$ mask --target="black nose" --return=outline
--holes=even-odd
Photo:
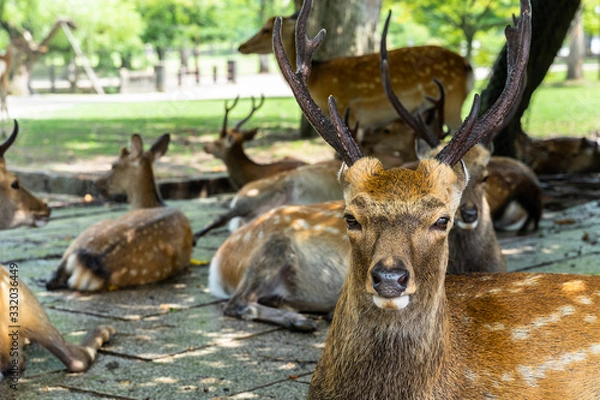
[[[471,207],[461,206],[460,209],[461,218],[463,222],[467,223],[471,223],[475,222],[478,218],[478,212],[477,207]]]
[[[379,296],[386,298],[392,298],[399,297],[406,290],[409,277],[409,273],[402,261],[395,262],[393,265],[386,267],[385,262],[379,261],[375,266],[371,272],[372,282],[372,286]]]

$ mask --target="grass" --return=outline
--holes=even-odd
[[[108,168],[108,163],[118,154],[119,148],[127,145],[131,133],[138,132],[148,142],[166,131],[172,133],[172,143],[166,161],[177,168],[164,173],[170,175],[187,175],[223,169],[222,164],[203,152],[202,145],[216,136],[222,125],[223,111],[223,100],[209,101],[176,101],[133,103],[107,103],[81,104],[70,107],[37,113],[36,118],[20,119],[22,134],[8,156],[10,165],[23,166],[39,169],[61,169],[66,165],[71,165],[71,170],[77,171],[85,161],[101,160],[104,168]],[[523,126],[532,137],[563,136],[589,136],[600,129],[600,84],[597,80],[597,71],[587,71],[592,74],[584,82],[565,83],[559,75],[551,74],[533,96],[530,107],[523,118]],[[267,99],[264,107],[259,110],[246,127],[259,127],[261,132],[256,139],[247,146],[251,155],[265,161],[288,155],[313,161],[329,157],[331,153],[320,139],[300,140],[296,133],[300,112],[293,98]],[[244,98],[229,116],[230,126],[244,117],[250,107],[250,101]]]

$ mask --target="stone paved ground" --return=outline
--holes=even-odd
[[[220,398],[247,399],[265,398],[280,399],[301,399],[305,397],[313,368],[320,354],[329,325],[322,319],[318,319],[319,330],[313,334],[295,334],[267,324],[247,322],[221,316],[223,303],[212,298],[207,288],[207,263],[228,234],[223,229],[199,241],[192,257],[199,262],[171,281],[140,288],[95,294],[81,294],[70,292],[46,292],[44,285],[71,239],[95,221],[123,214],[128,208],[121,206],[70,207],[54,210],[51,222],[44,228],[0,231],[0,258],[4,263],[17,262],[20,278],[31,287],[48,312],[50,319],[70,341],[79,342],[86,331],[98,324],[112,324],[118,333],[100,352],[97,360],[87,373],[68,374],[60,362],[44,349],[35,344],[27,348],[27,368],[20,378],[18,394],[0,381],[0,398],[45,399],[81,399],[104,398],[127,399],[211,399]],[[594,201],[565,211],[545,214],[540,231],[525,237],[502,235],[501,244],[507,257],[510,270],[586,273],[600,273],[600,201]],[[224,197],[168,202],[171,206],[181,208],[190,217],[194,229],[198,229],[220,212]]]

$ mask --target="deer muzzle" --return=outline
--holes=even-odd
[[[459,209],[459,214],[457,219],[456,217],[456,223],[459,228],[468,230],[469,229],[475,229],[479,221],[478,216],[478,208],[475,206],[471,206],[461,205]]]
[[[393,261],[385,260],[378,261],[371,271],[371,284],[374,291],[373,300],[377,307],[387,309],[394,309],[398,310],[408,306],[410,298],[407,290],[410,280],[410,274],[404,263],[400,260],[393,259]]]

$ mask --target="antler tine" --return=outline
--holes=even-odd
[[[382,35],[380,46],[380,71],[384,90],[390,102],[395,110],[404,121],[421,137],[426,141],[429,146],[434,147],[439,144],[439,140],[436,135],[430,132],[422,118],[415,118],[402,104],[394,92],[391,82],[391,76],[389,70],[389,65],[387,47],[386,43],[387,39],[387,34],[391,17],[391,10],[390,10],[386,19]]]
[[[308,77],[310,73],[312,54],[323,40],[325,31],[321,30],[315,38],[311,39],[306,35],[306,22],[311,8],[311,0],[305,0],[297,19],[296,32],[297,72],[294,71],[284,51],[281,34],[282,26],[282,20],[280,16],[275,20],[273,34],[273,46],[276,59],[284,77],[288,83],[301,109],[308,120],[315,129],[323,138],[337,153],[348,166],[352,165],[363,156],[347,127],[342,123],[334,125],[313,100],[307,87]],[[330,110],[334,118],[341,119],[334,102],[334,108]]]
[[[350,127],[350,121],[349,123],[350,113],[350,109],[351,108],[347,107],[344,113],[343,121],[346,126],[347,126],[354,140],[358,142],[357,138],[359,126],[359,120],[355,121],[354,127]],[[336,108],[337,110],[337,105]]]
[[[474,105],[468,118],[461,126],[453,139],[436,157],[440,161],[453,165],[457,163],[468,150],[487,136],[494,135],[502,125],[512,106],[519,96],[520,88],[525,73],[528,60],[531,41],[531,8],[529,0],[520,0],[521,8],[521,15],[515,27],[506,26],[505,33],[507,41],[507,76],[504,89],[496,101],[482,117],[476,119],[473,110],[479,102],[478,96],[474,101]],[[475,121],[470,121],[471,117]]]
[[[426,99],[434,104],[435,110],[435,114],[437,117],[437,124],[435,131],[435,135],[439,140],[440,143],[449,132],[444,130],[444,113],[445,95],[445,91],[441,82],[437,78],[433,78],[434,82],[438,87],[440,94],[440,98],[436,99],[426,95]],[[424,124],[428,127],[427,123]]]
[[[227,127],[228,115],[231,110],[236,106],[240,96],[238,95],[234,100],[233,104],[229,107],[228,104],[228,100],[225,101],[225,112],[223,126],[220,135],[220,137],[224,137],[227,133]]]
[[[255,98],[251,96],[252,108],[252,109],[247,117],[237,123],[235,127],[236,130],[239,130],[243,124],[249,120],[256,110],[257,111],[264,104],[264,100],[265,100],[264,94],[261,94],[261,98],[260,102],[256,107],[255,104]]]
[[[0,146],[0,158],[4,156],[5,152],[9,149],[14,142],[18,134],[19,128],[18,123],[16,119],[14,119],[14,126],[13,130],[11,134]]]

